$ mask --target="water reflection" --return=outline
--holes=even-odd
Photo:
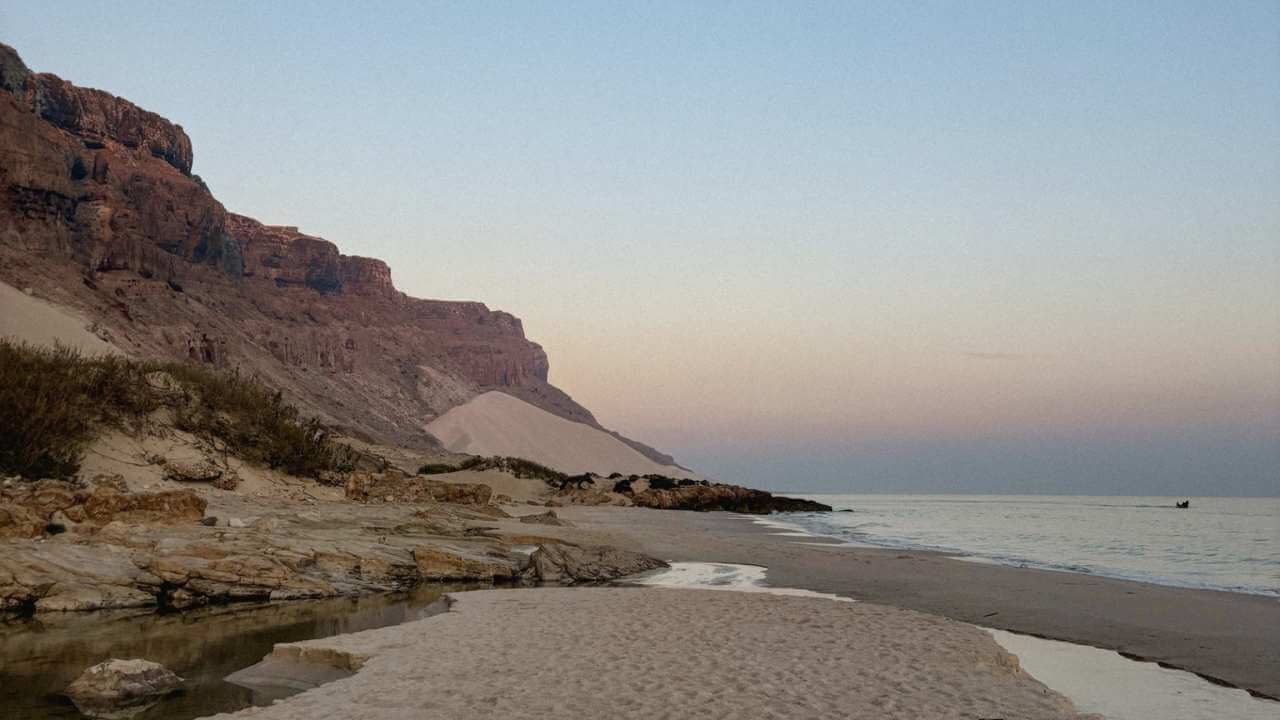
[[[225,675],[258,662],[276,643],[323,637],[398,624],[427,616],[429,606],[448,592],[476,589],[476,585],[423,585],[411,593],[264,604],[241,603],[170,614],[117,611],[43,614],[28,618],[0,619],[0,707],[6,720],[82,717],[62,692],[85,668],[111,658],[143,658],[161,663],[185,679],[183,691],[138,716],[135,720],[183,720],[270,702],[270,698],[224,681]]]

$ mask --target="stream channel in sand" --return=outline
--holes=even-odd
[[[31,617],[0,617],[0,715],[6,720],[27,720],[83,717],[61,692],[87,667],[111,658],[144,658],[166,665],[185,680],[181,691],[131,720],[184,720],[271,702],[273,698],[223,680],[228,674],[259,662],[278,643],[320,638],[409,622],[448,610],[443,598],[445,593],[489,586],[426,584],[409,593],[268,603],[238,603],[165,614],[147,610],[41,614]]]

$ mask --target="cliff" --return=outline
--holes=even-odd
[[[96,333],[134,356],[177,359],[257,374],[309,413],[367,439],[413,447],[433,443],[423,426],[443,412],[491,389],[504,391],[564,418],[599,427],[591,413],[548,382],[548,357],[539,345],[526,339],[520,319],[478,303],[415,299],[395,290],[389,267],[381,260],[343,255],[334,243],[287,226],[271,226],[227,211],[192,172],[192,142],[179,125],[103,91],[78,87],[53,75],[32,73],[12,48],[0,44],[0,280],[81,311],[93,320]]]

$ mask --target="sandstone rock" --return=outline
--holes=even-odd
[[[531,561],[539,580],[548,583],[572,584],[582,582],[599,582],[612,580],[629,575],[667,566],[665,562],[642,554],[606,546],[576,546],[565,544],[542,545],[533,553]]]
[[[450,483],[414,475],[410,476],[401,471],[392,469],[382,473],[354,472],[348,477],[344,490],[347,499],[359,502],[396,502],[416,504],[441,502],[473,506],[487,506],[492,496],[492,490],[488,485],[468,483]]]
[[[0,504],[0,538],[31,538],[38,537],[43,533],[47,520],[31,508],[14,504]]]
[[[98,524],[105,524],[114,520],[137,523],[142,522],[161,524],[192,523],[202,519],[208,502],[189,490],[181,490],[146,493],[125,494],[99,486],[85,501],[84,510],[90,520]]]
[[[423,546],[415,549],[413,555],[418,571],[423,579],[436,581],[447,580],[473,580],[480,581],[517,580],[521,578],[528,567],[529,559],[517,553],[505,552],[494,552],[481,556],[469,555],[455,548],[435,546]]]
[[[209,462],[190,462],[170,460],[165,465],[165,479],[183,482],[214,482],[223,476],[224,470]]]
[[[183,680],[160,664],[140,659],[123,660],[113,659],[88,668],[68,687],[66,693],[83,714],[96,718],[124,718],[142,711],[180,687]]]
[[[428,479],[423,481],[427,491],[434,500],[441,502],[464,505],[484,506],[488,505],[493,495],[492,488],[487,485],[475,483],[452,483]]]
[[[522,516],[519,521],[528,524],[538,524],[556,526],[570,526],[570,523],[559,518],[553,510],[549,510],[545,513]]]
[[[168,523],[194,522],[201,520],[207,501],[188,490],[147,493],[129,493],[116,490],[120,485],[109,475],[105,480],[91,481],[92,489],[73,482],[53,480],[44,480],[34,483],[17,485],[0,491],[0,537],[31,537],[36,527],[41,530],[58,515],[58,522],[65,524],[89,523],[94,526],[102,526],[114,521]]]

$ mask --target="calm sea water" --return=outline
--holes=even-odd
[[[1174,509],[1174,503],[1184,498],[1141,497],[918,495],[805,495],[845,512],[786,515],[786,522],[810,532],[861,544],[958,552],[972,560],[1087,573],[1165,584],[1280,596],[1280,498],[1191,498],[1190,509]]]

